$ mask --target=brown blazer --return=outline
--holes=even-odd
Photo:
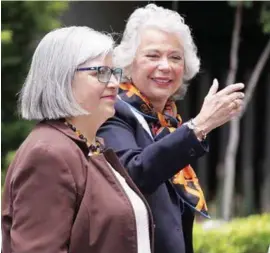
[[[91,253],[106,253],[110,252],[125,253],[137,253],[137,242],[135,218],[131,204],[125,192],[109,167],[107,161],[124,177],[129,185],[142,199],[146,205],[149,212],[149,219],[151,238],[151,245],[153,245],[153,227],[152,216],[148,205],[144,198],[121,165],[113,151],[108,149],[104,153],[87,158],[87,146],[75,133],[60,121],[47,121],[38,124],[23,143],[16,154],[15,158],[8,170],[5,183],[2,204],[2,227],[3,253]]]

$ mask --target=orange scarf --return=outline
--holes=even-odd
[[[161,138],[170,133],[174,132],[177,128],[181,126],[182,120],[179,114],[177,114],[177,108],[173,100],[169,100],[166,104],[163,113],[156,112],[150,102],[133,84],[129,83],[122,83],[120,86],[121,91],[120,96],[122,100],[123,100],[136,109],[144,117],[148,124],[155,139],[156,140]],[[178,174],[175,174],[171,180],[175,189],[177,193],[184,202],[204,216],[209,217],[207,210],[207,207],[203,192],[201,188],[197,177],[195,172],[191,166],[187,164],[187,166],[179,170]]]

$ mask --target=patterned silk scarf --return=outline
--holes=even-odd
[[[177,110],[176,106],[174,102],[170,100],[166,103],[163,113],[157,112],[153,109],[153,107],[149,101],[133,84],[129,83],[122,83],[120,86],[120,95],[121,99],[133,107],[136,111],[142,115],[148,124],[153,136],[156,141],[162,138],[172,132],[177,128],[181,126],[182,120],[179,114],[177,114]],[[195,172],[191,166],[188,165],[184,168],[180,169],[178,173],[174,175],[171,181],[178,195],[182,200],[192,208],[197,211],[202,215],[209,218],[207,207],[203,192],[201,188],[197,177]]]

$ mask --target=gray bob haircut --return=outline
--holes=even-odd
[[[114,63],[118,66],[124,69],[124,76],[131,77],[130,69],[136,54],[136,52],[140,42],[140,32],[147,28],[155,28],[169,33],[173,33],[177,35],[184,49],[184,55],[185,67],[184,76],[182,81],[185,82],[193,78],[198,73],[200,66],[200,60],[197,55],[197,48],[194,43],[190,29],[185,23],[183,18],[177,12],[157,6],[154,4],[149,4],[144,7],[136,9],[131,15],[128,20],[126,26],[121,42],[114,50]],[[187,89],[187,84],[183,84],[174,97],[176,99],[183,97]]]
[[[88,114],[75,100],[72,90],[72,82],[77,67],[85,62],[102,56],[106,57],[113,50],[114,44],[112,37],[93,30],[88,27],[79,27],[73,26],[54,30],[45,35],[37,47],[34,53],[30,69],[28,75],[20,93],[19,100],[19,112],[23,118],[30,120],[56,119],[81,115]]]

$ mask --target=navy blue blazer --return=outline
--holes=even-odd
[[[192,238],[192,233],[194,217],[193,211],[185,204],[181,200],[176,193],[172,183],[168,180],[182,168],[193,162],[208,151],[208,145],[204,142],[199,142],[193,132],[185,124],[172,133],[157,141],[147,131],[131,109],[132,107],[122,100],[118,100],[115,106],[116,110],[115,116],[107,121],[98,131],[98,136],[104,138],[105,146],[113,148],[123,165],[128,171],[130,175],[147,200],[151,208],[155,225],[154,248],[154,253],[193,253]]]

